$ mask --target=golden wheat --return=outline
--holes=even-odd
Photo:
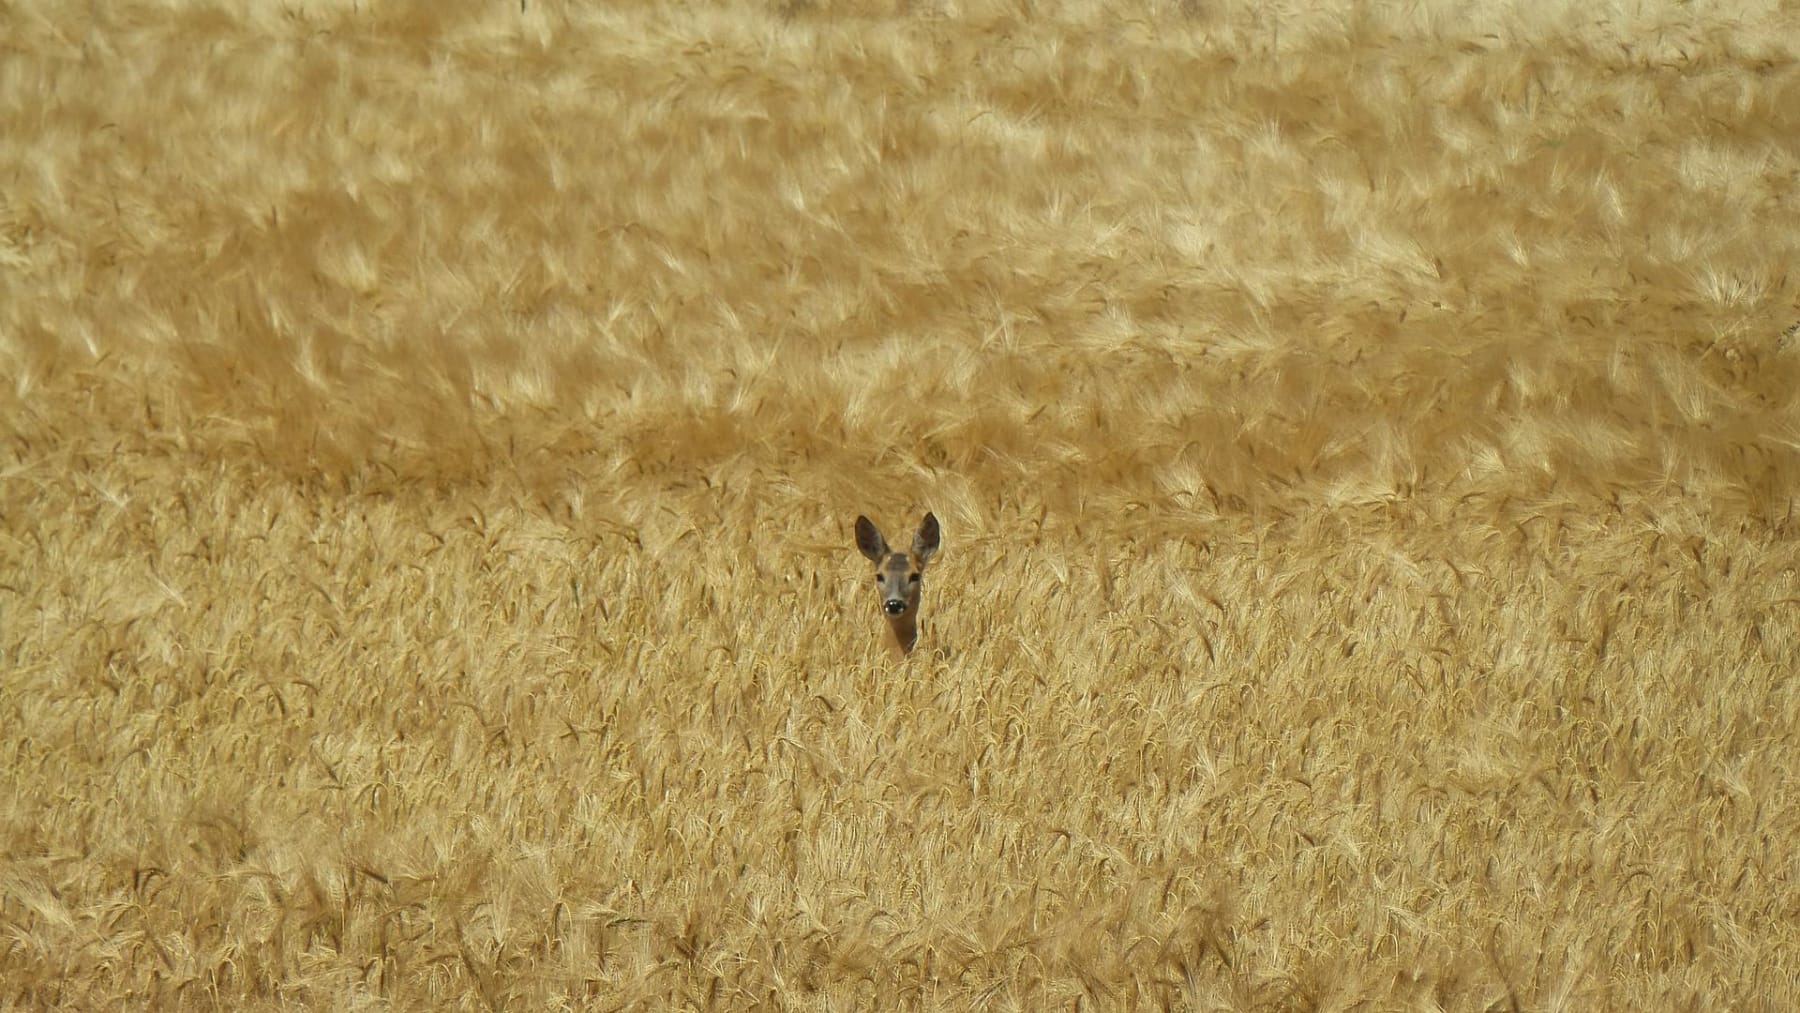
[[[655,4],[21,3],[0,9],[0,1008],[1794,1009],[1800,982],[1800,583],[1793,516],[1800,456],[1800,14],[1791,3],[1143,3]],[[944,522],[915,654],[895,661],[849,527],[859,512],[900,528],[930,509]]]

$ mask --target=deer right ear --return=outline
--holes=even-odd
[[[937,551],[940,544],[940,526],[933,513],[926,513],[914,539],[912,551],[922,567]]]
[[[865,516],[858,516],[855,527],[857,547],[863,555],[878,565],[884,561],[889,554],[887,543],[873,523]]]

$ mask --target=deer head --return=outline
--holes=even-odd
[[[856,523],[856,542],[859,549],[875,566],[875,582],[880,595],[881,607],[901,652],[910,652],[917,638],[917,621],[920,599],[922,572],[940,545],[939,523],[933,514],[927,513],[914,537],[910,552],[894,552],[876,526],[865,516],[859,516]]]

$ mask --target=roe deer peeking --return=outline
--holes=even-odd
[[[917,617],[920,600],[921,576],[926,565],[939,548],[940,534],[938,521],[933,514],[927,512],[914,538],[910,553],[892,551],[875,525],[865,516],[859,516],[856,523],[856,543],[861,553],[876,565],[875,581],[881,596],[882,609],[902,654],[911,652],[917,638]]]

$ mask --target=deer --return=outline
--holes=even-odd
[[[857,548],[875,565],[875,582],[879,591],[882,611],[889,624],[895,642],[902,656],[911,653],[917,638],[922,572],[941,544],[938,520],[928,511],[913,539],[910,552],[893,552],[877,527],[865,516],[858,516],[855,527]]]

